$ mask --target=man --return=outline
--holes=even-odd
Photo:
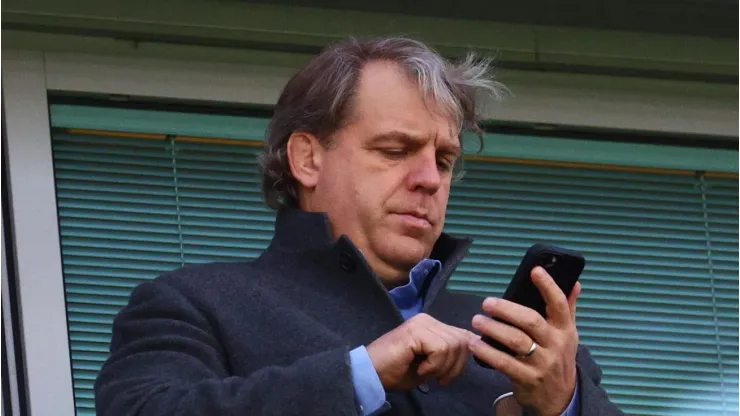
[[[487,415],[513,407],[535,415],[621,415],[599,386],[601,372],[584,348],[580,347],[574,321],[579,285],[567,299],[541,267],[531,275],[547,302],[547,321],[530,309],[501,300],[478,298],[446,291],[445,284],[471,243],[441,233],[454,169],[461,157],[460,132],[466,130],[480,132],[475,119],[481,93],[495,93],[496,84],[487,78],[487,64],[469,59],[455,67],[418,42],[398,37],[364,42],[349,40],[328,47],[289,80],[275,108],[261,165],[265,199],[278,213],[272,245],[254,262],[189,266],[138,286],[115,321],[110,355],[96,383],[97,415],[349,415],[383,413],[397,415]],[[515,358],[486,345],[472,331],[491,336],[520,354]],[[472,353],[495,368],[485,369],[472,361]],[[505,319],[513,327],[491,320],[490,315]]]

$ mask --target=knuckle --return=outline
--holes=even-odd
[[[411,318],[408,322],[413,323],[413,325],[418,326],[428,326],[429,320],[430,322],[431,317],[428,315],[424,313],[419,313]]]
[[[559,346],[560,345],[564,347],[573,344],[577,345],[579,342],[579,334],[575,328],[570,328],[566,330],[561,332],[557,338],[557,342]]]
[[[529,314],[525,322],[525,326],[529,331],[536,332],[543,328],[543,324],[546,322],[538,315],[535,316],[531,314]]]
[[[445,353],[448,349],[448,344],[447,340],[438,338],[440,337],[434,336],[433,336],[428,339],[428,340],[430,344],[435,350],[441,353]]]
[[[532,342],[529,337],[522,333],[521,333],[516,336],[514,341],[516,346],[525,351],[531,347]]]
[[[456,339],[456,348],[461,351],[467,351],[467,347],[469,343],[467,338],[461,336]]]
[[[451,351],[455,350],[459,344],[458,343],[458,339],[455,337],[446,337],[445,340],[445,344],[447,349]]]
[[[425,326],[429,326],[433,324],[435,321],[431,316],[425,313],[418,313],[420,314],[416,315],[418,323]]]
[[[406,337],[409,338],[415,338],[418,331],[419,325],[414,321],[410,320],[400,327],[401,331],[401,335]]]

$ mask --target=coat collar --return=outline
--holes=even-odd
[[[337,240],[332,239],[328,216],[324,213],[309,212],[293,208],[285,208],[278,211],[275,226],[275,233],[269,250],[274,250],[285,253],[302,253],[350,250],[357,256],[363,256],[348,237],[344,235]],[[472,242],[472,238],[459,238],[443,232],[435,243],[430,257],[442,262],[442,268],[436,277],[427,281],[421,290],[425,295],[425,311],[439,292],[446,284],[454,270],[466,255]],[[368,267],[368,273],[373,273]]]
[[[275,224],[275,233],[271,245],[271,247],[284,252],[298,252],[322,250],[329,249],[336,244],[331,235],[331,231],[328,216],[324,213],[309,212],[294,208],[285,208],[278,211]]]

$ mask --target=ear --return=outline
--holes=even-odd
[[[307,188],[311,188],[315,187],[318,181],[323,153],[323,148],[316,137],[312,134],[301,132],[295,132],[288,138],[287,149],[287,153],[290,169],[293,177],[302,185]]]

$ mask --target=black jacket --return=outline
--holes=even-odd
[[[247,415],[357,415],[348,351],[358,346],[366,345],[403,322],[400,313],[357,249],[345,236],[333,242],[325,215],[286,210],[278,215],[275,236],[269,248],[256,261],[188,266],[136,287],[128,304],[114,320],[111,354],[94,385],[98,416]],[[509,381],[501,373],[479,367],[471,359],[463,374],[445,388],[431,384],[407,393],[388,393],[389,415],[491,415],[494,398],[512,390]],[[443,268],[426,290],[424,311],[444,323],[470,329],[471,316],[480,311],[481,298],[453,293],[445,289],[448,278],[465,255],[471,241],[441,235],[431,256],[443,262]],[[601,372],[582,346],[578,355],[581,415],[621,415],[599,386]]]

